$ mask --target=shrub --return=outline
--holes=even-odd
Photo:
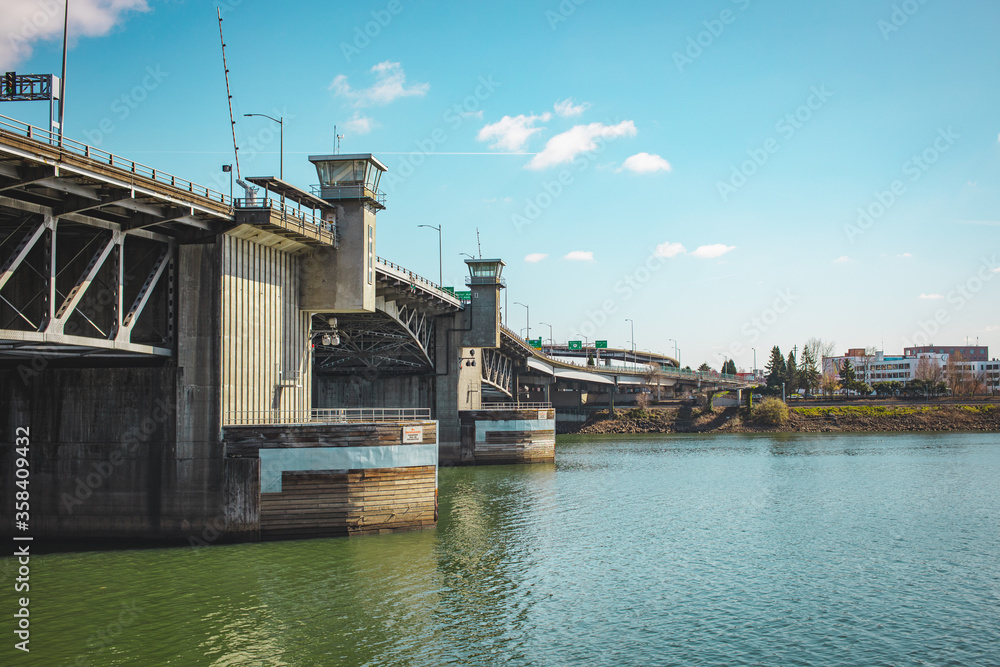
[[[779,399],[775,398],[766,398],[752,408],[751,415],[751,420],[755,423],[770,426],[779,426],[787,421],[789,414],[787,405]]]

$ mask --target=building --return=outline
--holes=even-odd
[[[863,348],[851,348],[842,356],[823,358],[822,368],[824,374],[838,375],[846,359],[850,361],[856,372],[857,379],[873,385],[879,382],[899,381],[904,385],[918,377],[918,369],[922,362],[941,369],[940,379],[947,382],[949,372],[960,372],[968,378],[978,378],[982,383],[981,393],[1000,393],[1000,360],[990,360],[987,346],[931,346],[905,348],[903,356],[887,356],[881,351],[867,351]]]

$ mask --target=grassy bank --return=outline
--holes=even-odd
[[[994,405],[909,406],[858,406],[789,408],[777,416],[759,410],[752,413],[743,408],[729,408],[706,411],[692,407],[618,410],[614,416],[606,412],[598,413],[579,429],[578,433],[640,433],[765,432],[876,432],[931,431],[1000,431],[1000,409]]]

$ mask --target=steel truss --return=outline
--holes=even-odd
[[[514,398],[514,377],[515,361],[498,349],[492,348],[482,348],[482,380],[510,397]]]

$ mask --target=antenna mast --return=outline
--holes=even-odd
[[[229,110],[234,149],[237,181],[241,180],[241,176],[239,162],[238,146],[235,134],[235,122],[232,109],[232,97],[229,79],[229,71],[226,59],[225,50],[225,45],[222,28],[222,24],[221,9],[217,7],[217,11],[219,24],[220,38],[222,49],[222,56],[224,68]]]
[[[479,228],[477,227],[476,231],[477,235],[477,243],[478,249],[479,259],[482,259],[481,245]]]

